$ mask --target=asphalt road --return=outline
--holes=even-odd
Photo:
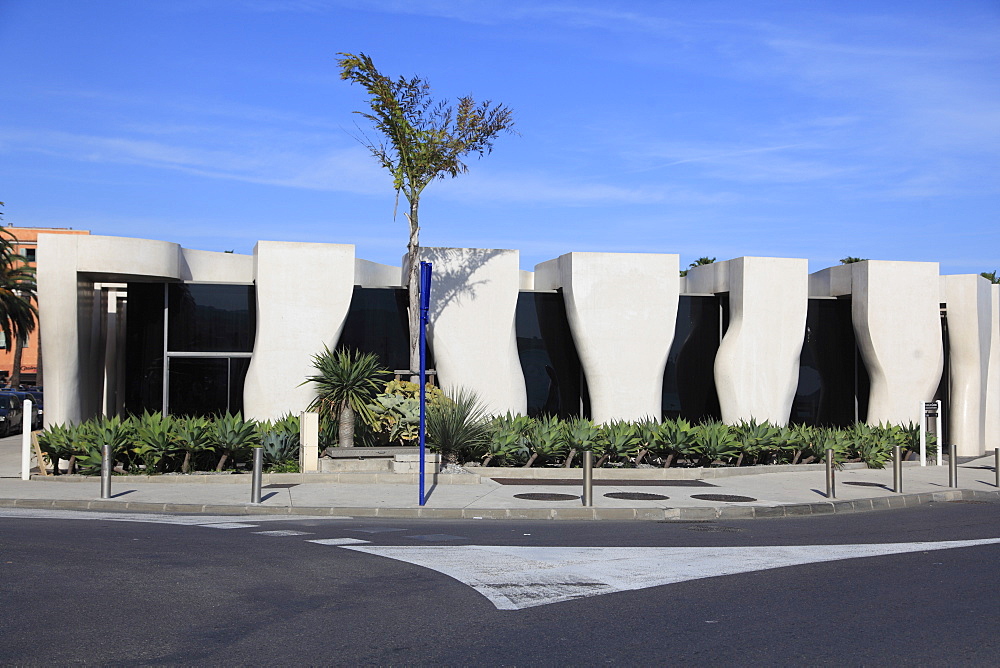
[[[755,554],[780,554],[783,546],[877,545],[1000,538],[1000,505],[989,503],[937,503],[907,510],[793,519],[714,522],[506,522],[166,517],[156,522],[121,522],[97,513],[70,519],[12,517],[13,509],[0,509],[0,664],[367,665],[996,665],[1000,660],[1000,544],[987,544],[820,562],[711,577],[711,570],[686,581],[650,587],[642,573],[627,581],[637,588],[503,610],[477,589],[433,569],[358,549],[421,553],[441,563],[464,551],[486,560],[463,566],[491,573],[490,556],[596,554],[571,548],[616,548],[607,555],[642,555],[659,560],[656,571],[667,574],[729,553],[750,570]],[[570,560],[545,562],[524,560],[525,578],[557,590],[571,581]],[[628,563],[598,556],[598,566],[613,575]],[[711,550],[670,552],[672,548],[707,548]],[[833,548],[818,548],[808,554],[828,554]]]

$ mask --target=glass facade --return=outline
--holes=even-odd
[[[662,401],[662,417],[674,419],[680,417],[693,422],[711,419],[722,419],[714,378],[714,363],[724,329],[728,322],[728,296],[681,296],[679,299],[675,333],[664,374]]]
[[[551,415],[565,418],[579,416],[590,417],[590,408],[585,379],[570,329],[561,292],[519,292],[515,318],[515,331],[519,358],[526,385],[528,412],[530,416]]]
[[[210,415],[243,410],[243,387],[252,351],[256,324],[255,287],[246,285],[157,283],[129,283],[126,316],[126,382],[125,411],[132,414],[157,411],[178,415]]]
[[[345,347],[377,355],[383,366],[392,371],[409,369],[409,343],[407,311],[408,307],[408,296],[406,288],[366,288],[355,286],[348,314],[338,343],[338,347]],[[428,344],[427,359],[427,368],[434,369],[433,354]]]
[[[866,419],[870,381],[857,346],[853,326],[850,299],[810,299],[808,305],[806,331],[800,358],[799,380],[790,416],[790,423],[845,427]]]

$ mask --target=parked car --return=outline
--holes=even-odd
[[[23,425],[23,408],[21,398],[15,394],[10,392],[0,392],[0,430],[6,437],[21,430]]]
[[[31,420],[30,424],[32,429],[38,429],[42,427],[43,409],[41,397],[41,393],[38,393],[25,390],[14,390],[3,390],[3,392],[15,395],[21,399],[22,403],[26,400],[31,400]]]

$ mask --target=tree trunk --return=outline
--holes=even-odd
[[[609,458],[609,454],[604,454],[606,455],[601,456],[597,462],[594,466],[596,468],[600,468]]]
[[[10,386],[16,390],[20,385],[21,367],[23,350],[21,337],[14,336],[14,343],[12,369],[10,381]]]
[[[484,460],[482,464],[483,467],[488,467],[490,463],[494,457],[493,455],[487,455]]]
[[[649,452],[648,449],[643,448],[638,452],[635,462],[635,466],[638,468],[646,454]]]
[[[420,336],[420,269],[419,246],[418,200],[415,196],[410,202],[410,212],[407,217],[410,225],[410,235],[407,250],[408,274],[408,292],[409,302],[408,313],[409,335],[409,369],[411,373],[410,381],[415,383],[419,382],[420,350],[419,346]]]
[[[538,454],[536,453],[532,453],[530,457],[524,466],[524,468],[532,467],[531,466],[532,464],[538,456]]]
[[[37,354],[36,375],[35,387],[43,387],[42,349],[42,340],[40,324],[36,318],[37,327],[36,328]]]
[[[189,473],[190,467],[191,451],[186,451],[185,454],[181,469],[181,472],[185,474]]]
[[[572,462],[577,452],[576,448],[571,448],[565,459],[563,464],[563,468],[569,468],[572,466]]]
[[[339,416],[338,427],[338,442],[340,448],[350,448],[354,446],[355,418],[355,412],[345,402],[342,406]]]
[[[223,471],[226,462],[228,458],[228,454],[224,452],[221,456],[216,468],[216,471],[219,472]]]
[[[675,457],[675,453],[670,453],[665,460],[663,468],[669,468],[671,465]]]

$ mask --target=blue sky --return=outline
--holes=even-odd
[[[514,109],[519,135],[499,138],[493,155],[471,162],[468,175],[430,185],[421,201],[422,244],[520,249],[523,269],[570,251],[679,252],[683,265],[705,254],[723,259],[744,255],[807,257],[813,272],[849,255],[879,259],[939,261],[945,274],[1000,269],[1000,4],[996,0],[787,2],[735,1],[592,2],[413,0],[0,0],[0,102],[0,194],[7,224],[85,228],[94,233],[171,240],[191,248],[249,253],[257,239],[355,243],[359,257],[397,265],[406,243],[406,219],[393,220],[392,183],[356,139],[364,92],[339,79],[336,53],[364,51],[386,75],[423,75],[442,99],[467,94],[504,103]]]

